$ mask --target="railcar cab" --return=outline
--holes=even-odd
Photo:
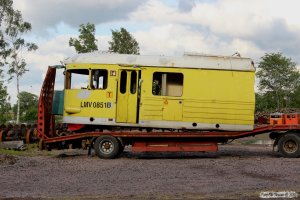
[[[138,99],[140,90],[138,89],[140,76],[140,69],[136,68],[116,65],[104,65],[96,64],[92,65],[84,64],[70,64],[72,65],[67,65],[65,73],[64,109],[63,116],[63,122],[69,124],[75,124],[79,128],[78,124],[93,125],[115,125],[122,123],[134,124],[138,123]],[[75,130],[74,126],[70,125],[70,129]]]
[[[254,78],[254,69],[251,59],[214,56],[185,55],[181,57],[151,56],[116,54],[105,54],[97,52],[79,55],[65,60],[66,65],[64,91],[63,123],[70,124],[82,124],[92,126],[97,125],[96,129],[106,126],[130,127],[156,129],[172,129],[184,130],[188,129],[205,130],[253,130],[254,92],[253,88]]]

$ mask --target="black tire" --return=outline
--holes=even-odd
[[[109,135],[104,135],[97,138],[94,145],[95,152],[96,154],[99,158],[110,159],[117,157],[120,147],[119,141],[114,137]]]
[[[299,156],[300,156],[300,138],[298,135],[294,134],[285,134],[279,139],[278,144],[278,149],[279,151],[284,157],[295,158]]]

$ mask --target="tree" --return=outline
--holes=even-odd
[[[96,51],[98,50],[97,44],[96,46],[97,39],[95,39],[95,25],[90,23],[85,24],[87,25],[81,24],[79,30],[80,36],[79,34],[79,39],[74,38],[70,38],[69,41],[69,46],[72,47],[72,45],[75,49],[77,53],[86,53]]]
[[[296,68],[296,63],[291,60],[291,59],[284,56],[280,53],[266,53],[261,59],[258,68],[257,76],[259,79],[259,90],[264,94],[268,93],[272,95],[275,101],[276,106],[277,110],[291,106],[292,96],[300,82],[300,74]]]
[[[0,65],[2,68],[5,64],[5,59],[9,53],[9,50],[6,49],[7,43],[7,42],[4,37],[4,32],[2,31],[5,31],[5,27],[3,27],[3,24],[5,24],[5,20],[4,20],[8,14],[13,12],[13,8],[12,7],[13,1],[11,0],[0,0]],[[1,74],[3,70],[1,70],[0,73]]]
[[[300,83],[292,95],[292,99],[291,103],[293,108],[295,108],[299,110],[300,108]]]
[[[5,30],[2,24],[4,24],[3,20],[7,14],[12,12],[12,4],[13,4],[12,0],[0,0],[0,112],[0,118],[1,123],[2,123],[6,122],[8,109],[7,110],[7,106],[9,103],[7,101],[9,97],[7,92],[7,88],[4,84],[4,80],[1,80],[3,77],[2,75],[3,71],[3,67],[6,63],[6,58],[9,54],[9,50],[6,49],[7,45],[7,43],[4,37],[4,32]]]
[[[20,11],[12,9],[11,7],[5,11],[1,22],[1,27],[4,31],[2,36],[4,43],[4,47],[3,47],[5,54],[4,58],[5,62],[8,66],[8,73],[11,79],[15,77],[17,84],[17,100],[18,108],[16,124],[20,123],[19,122],[19,114],[20,110],[19,91],[20,78],[28,71],[26,68],[26,64],[25,60],[23,56],[24,53],[30,51],[34,51],[38,48],[36,44],[25,41],[22,36],[31,30],[31,24],[23,20],[22,16]],[[10,6],[12,6],[12,1],[10,0],[8,1],[11,2]]]
[[[34,94],[27,92],[23,91],[19,93],[20,101],[20,120],[23,121],[35,121],[37,118],[38,98],[38,96]],[[15,114],[17,111],[17,105],[14,105],[13,110]]]
[[[269,92],[261,93],[256,93],[255,95],[255,99],[256,103],[255,106],[255,111],[258,112],[268,112],[268,113],[273,111],[276,110],[276,101],[273,96],[271,92],[267,91]]]
[[[9,96],[8,95],[6,86],[4,86],[2,81],[0,81],[0,123],[2,124],[6,122],[10,119],[8,114],[10,110]]]
[[[135,38],[124,28],[121,28],[120,31],[115,30],[111,30],[112,32],[112,41],[109,41],[109,46],[110,44],[109,50],[113,52],[116,52],[122,54],[139,54],[139,45]]]

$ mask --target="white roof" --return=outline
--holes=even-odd
[[[137,55],[119,54],[113,53],[95,52],[87,53],[79,54],[64,60],[64,64],[79,63],[102,64],[134,65],[135,66],[151,66],[179,68],[187,68],[210,69],[231,70],[246,71],[255,71],[255,69],[252,61],[250,58],[246,58],[227,56],[202,55],[200,54],[185,54],[179,57],[150,55]]]

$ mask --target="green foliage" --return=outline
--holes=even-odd
[[[6,49],[7,45],[7,42],[5,36],[4,38],[5,30],[2,24],[6,24],[4,20],[7,15],[7,13],[11,13],[12,11],[12,7],[13,1],[11,0],[0,0],[0,118],[0,123],[5,123],[7,119],[8,121],[8,116],[7,114],[10,106],[7,101],[8,95],[7,91],[7,87],[4,85],[4,81],[2,80],[3,76],[2,78],[3,67],[6,63],[5,59],[9,54],[10,51]]]
[[[3,19],[3,27],[4,31],[3,36],[5,43],[4,48],[6,51],[6,58],[9,68],[8,72],[12,79],[13,76],[20,77],[26,72],[26,64],[25,59],[21,55],[26,51],[33,51],[37,49],[37,45],[33,43],[27,42],[21,37],[25,34],[31,30],[31,24],[23,20],[21,13],[17,10],[10,9],[5,15]]]
[[[8,96],[7,89],[7,87],[3,85],[3,83],[4,82],[0,81],[0,107],[2,107],[5,103]]]
[[[3,83],[4,82],[0,81],[0,124],[6,123],[7,121],[11,119],[9,114],[11,107],[10,103],[7,101],[9,100],[8,97],[9,97],[7,91],[7,87],[3,85]]]
[[[96,44],[95,33],[95,25],[90,23],[85,24],[87,25],[81,24],[79,30],[80,36],[79,34],[79,39],[74,38],[70,38],[69,41],[69,46],[72,47],[72,45],[75,49],[77,53],[86,53],[96,51],[98,50],[98,48]]]
[[[280,53],[271,53],[269,54],[265,54],[261,59],[258,68],[259,69],[256,75],[259,79],[259,89],[261,94],[257,96],[257,109],[268,108],[275,108],[279,110],[283,108],[291,107],[294,100],[294,95],[293,95],[300,83],[300,74],[296,68],[296,63],[291,60],[291,59],[284,56]]]
[[[291,107],[296,108],[299,110],[300,110],[300,83],[297,88],[295,90],[291,95],[292,96]]]
[[[26,144],[26,149],[24,151],[20,151],[11,149],[0,149],[0,154],[4,155],[3,154],[11,156],[24,156],[28,157],[39,156],[56,156],[58,155],[54,152],[44,151],[39,151],[38,146],[38,144]]]
[[[11,0],[0,0],[0,66],[2,67],[6,64],[5,59],[8,55],[10,53],[9,50],[6,49],[7,43],[7,41],[5,37],[5,28],[6,20],[5,20],[8,14],[13,12],[13,8],[12,7],[13,1]],[[0,74],[2,71],[3,70],[0,70]]]
[[[0,31],[1,65],[8,65],[8,73],[11,79],[15,77],[17,84],[16,89],[17,87],[17,91],[18,103],[19,101],[19,83],[20,79],[25,72],[29,70],[26,69],[26,63],[23,57],[23,53],[30,51],[34,51],[38,48],[36,44],[26,41],[22,36],[30,31],[31,31],[31,24],[23,20],[22,16],[20,11],[13,9],[12,5],[13,1],[11,0],[0,0],[0,8],[1,24]],[[19,102],[18,104],[17,124],[19,122]]]
[[[135,39],[125,28],[121,28],[120,31],[115,30],[111,30],[112,32],[112,41],[109,42],[110,47],[109,48],[110,51],[122,54],[139,54],[139,45],[137,41]]]
[[[38,99],[38,96],[34,94],[32,94],[28,92],[22,91],[24,92],[20,92],[19,96],[20,102],[20,120],[23,122],[35,122],[37,118]],[[18,104],[14,105],[13,110],[16,115],[17,111],[17,105]]]
[[[255,94],[256,102],[255,108],[256,112],[272,112],[276,110],[276,101],[273,96],[272,93],[268,92],[264,93],[257,93]]]

